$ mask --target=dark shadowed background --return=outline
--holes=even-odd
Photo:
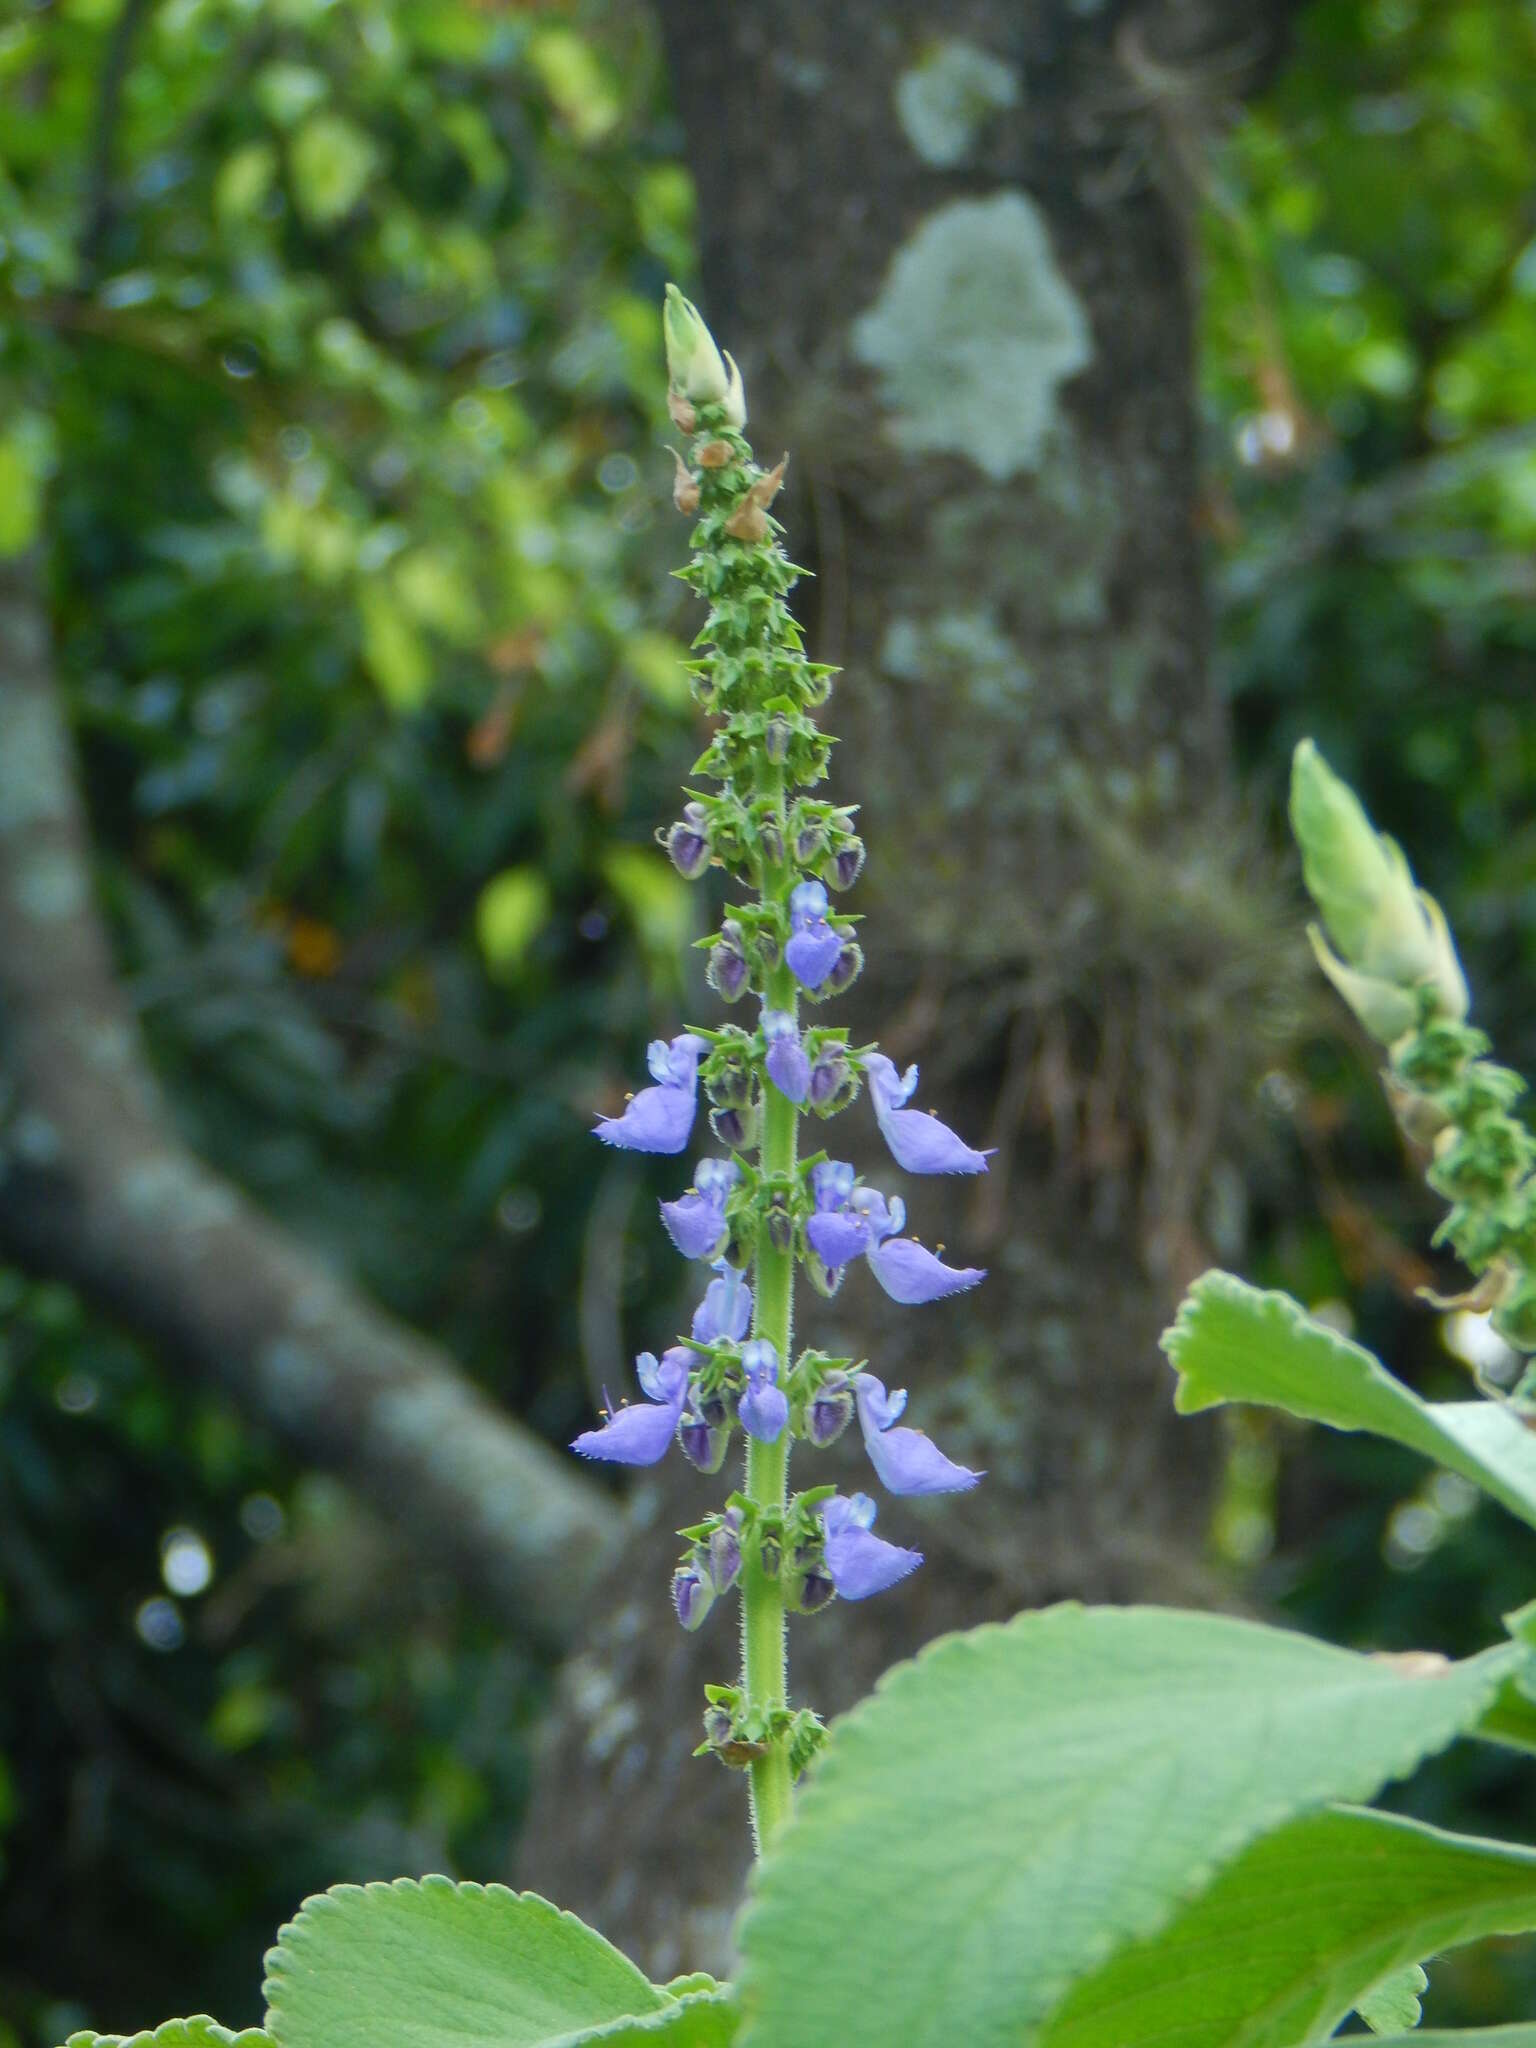
[[[721,1956],[747,1853],[740,1781],[689,1757],[704,1680],[731,1675],[729,1628],[682,1636],[665,1601],[674,1530],[710,1497],[692,1472],[614,1489],[559,1449],[683,1311],[693,1284],[653,1220],[687,1165],[605,1155],[587,1129],[637,1078],[645,1039],[713,1011],[689,947],[707,913],[652,841],[702,741],[681,665],[695,628],[666,448],[658,301],[677,277],[743,364],[759,452],[792,451],[783,510],[816,654],[838,662],[836,795],[863,805],[867,969],[848,1021],[924,1067],[925,1099],[998,1153],[984,1183],[913,1215],[992,1269],[986,1288],[924,1321],[855,1282],[816,1314],[817,1341],[857,1343],[989,1484],[938,1520],[898,1503],[882,1523],[930,1563],[887,1601],[796,1627],[801,1695],[830,1710],[941,1628],[1060,1596],[1214,1604],[1279,1614],[1356,1645],[1472,1649],[1533,1588],[1536,1542],[1403,1454],[1258,1418],[1176,1423],[1156,1338],[1186,1280],[1215,1257],[1330,1308],[1428,1392],[1454,1388],[1486,1330],[1420,1304],[1436,1213],[1377,1096],[1370,1058],[1311,971],[1279,802],[1290,745],[1310,731],[1445,901],[1500,1056],[1536,1068],[1536,14],[1521,0],[956,0],[943,23],[916,0],[538,7],[478,0],[0,0],[0,2048],[50,2048],[74,2025],[135,2029],[174,2009],[256,2019],[262,1946],[308,1889],[429,1869],[526,1882],[591,1915],[660,1975]],[[1501,1834],[1536,1821],[1515,1766],[1489,1752],[1426,1773],[1413,1809]],[[1425,2016],[1449,2025],[1522,2003],[1514,1948],[1486,1943],[1436,1972]]]

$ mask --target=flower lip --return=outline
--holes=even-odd
[[[696,1110],[698,1065],[708,1046],[698,1035],[685,1033],[669,1041],[654,1040],[648,1048],[648,1065],[657,1085],[643,1089],[633,1096],[619,1117],[599,1119],[594,1132],[601,1141],[621,1149],[655,1153],[680,1153],[688,1143]]]
[[[984,1475],[951,1461],[925,1433],[912,1428],[895,1426],[906,1405],[905,1391],[889,1392],[875,1374],[859,1373],[853,1381],[859,1423],[869,1459],[886,1490],[898,1496],[914,1496],[970,1490]]]
[[[864,1055],[864,1070],[880,1130],[896,1163],[913,1174],[986,1172],[989,1154],[966,1145],[955,1132],[936,1118],[905,1107],[916,1089],[919,1071],[914,1064],[901,1076],[888,1056],[877,1052]]]
[[[646,1400],[641,1404],[619,1406],[600,1427],[580,1433],[571,1446],[581,1457],[637,1466],[658,1464],[671,1443],[687,1398],[692,1354],[681,1346],[668,1349],[659,1360],[651,1353],[641,1353],[636,1362],[637,1377]]]
[[[851,1600],[862,1599],[893,1586],[923,1563],[922,1553],[889,1543],[873,1535],[871,1526],[876,1517],[875,1505],[867,1495],[857,1494],[850,1497],[834,1496],[821,1507],[827,1567],[840,1598]]]

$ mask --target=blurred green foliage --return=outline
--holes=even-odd
[[[692,202],[645,18],[450,0],[41,0],[0,20],[0,550],[45,541],[107,906],[123,974],[188,1137],[293,1228],[426,1330],[553,1439],[569,1433],[618,1333],[592,1326],[593,1210],[608,1232],[651,1183],[584,1140],[589,1110],[616,1100],[640,1040],[673,1019],[688,905],[649,838],[689,760],[654,311],[663,278],[692,270]],[[1536,811],[1536,551],[1536,17],[1506,0],[1323,0],[1301,19],[1293,63],[1210,161],[1204,238],[1209,507],[1222,665],[1242,767],[1277,823],[1290,743],[1311,731],[1448,907],[1501,1057],[1536,1071]],[[260,1946],[305,1889],[338,1879],[440,1868],[495,1875],[515,1828],[543,1674],[439,1585],[390,1571],[388,1544],[351,1506],[56,1288],[0,1275],[0,2048],[193,2004],[250,2019]],[[1470,1648],[1532,1587],[1534,1546],[1380,1449],[1238,1425],[1218,1533],[1255,1590],[1337,1640]],[[1272,1140],[1248,1165],[1256,1276],[1329,1300],[1425,1391],[1449,1391],[1460,1371],[1412,1294],[1437,1212],[1398,1152],[1371,1073],[1319,984],[1316,1032],[1264,1084]],[[1495,1757],[1428,1784],[1434,1812],[1510,1829],[1508,1775]],[[626,1240],[621,1294],[634,1309],[677,1285],[652,1232]],[[1432,1993],[1431,2016],[1472,2017],[1497,1956],[1478,1950]]]
[[[600,22],[456,0],[328,6],[321,0],[50,0],[0,26],[0,548],[43,542],[118,964],[185,1134],[265,1205],[557,1439],[589,1417],[588,1381],[615,1367],[582,1316],[593,1204],[621,1220],[648,1182],[588,1142],[591,1111],[615,1105],[644,1038],[673,1018],[694,909],[652,837],[693,749],[676,621],[656,310],[663,280],[690,265],[692,190],[659,115],[658,65],[647,22],[605,9]],[[540,1674],[439,1585],[390,1570],[388,1548],[351,1507],[58,1289],[0,1274],[0,1660],[1,2041],[50,2042],[83,2019],[133,2027],[163,2006],[169,1978],[198,2006],[252,2017],[261,1944],[304,1892],[338,1877],[507,1866]],[[646,1233],[620,1276],[631,1302],[678,1284]]]
[[[1498,0],[1357,0],[1311,7],[1301,19],[1291,63],[1266,101],[1250,110],[1214,163],[1206,222],[1206,393],[1221,661],[1242,767],[1278,823],[1290,747],[1310,732],[1443,900],[1470,972],[1476,1021],[1493,1034],[1500,1057],[1536,1077],[1536,808],[1536,203],[1536,15]],[[1336,1641],[1468,1650],[1490,1638],[1536,1580],[1536,1541],[1443,1475],[1429,1479],[1390,1449],[1243,1420],[1231,1435],[1223,1528],[1228,1556],[1257,1566],[1251,1590]],[[1273,1142],[1248,1163],[1254,1239],[1247,1269],[1331,1310],[1425,1393],[1464,1396],[1467,1368],[1449,1346],[1480,1337],[1476,1321],[1434,1315],[1413,1293],[1423,1283],[1454,1293],[1465,1277],[1427,1246],[1442,1212],[1397,1140],[1367,1047],[1318,978],[1311,1034],[1277,1059],[1261,1093]],[[1531,1823],[1530,1792],[1518,1767],[1487,1751],[1433,1769],[1415,1793],[1419,1812],[1508,1835]],[[1528,2005],[1536,1984],[1516,1985],[1508,1945],[1488,1944],[1433,1972],[1426,2020],[1449,2025]]]

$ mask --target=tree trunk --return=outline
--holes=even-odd
[[[993,1268],[983,1289],[937,1308],[895,1310],[856,1275],[835,1302],[805,1310],[807,1340],[869,1358],[952,1454],[989,1469],[986,1486],[922,1513],[883,1503],[881,1533],[926,1549],[926,1571],[882,1599],[797,1624],[790,1651],[795,1702],[841,1710],[889,1663],[941,1630],[1051,1599],[1220,1598],[1202,1563],[1215,1438],[1174,1415],[1156,1336],[1211,1239],[1213,1167],[1246,1060],[1242,1014],[1268,987],[1265,919],[1238,876],[1224,724],[1208,671],[1200,557],[1189,182],[1212,106],[1274,60],[1285,8],[1121,7],[1094,0],[962,0],[938,18],[917,0],[825,7],[802,0],[663,0],[663,30],[701,202],[706,318],[741,361],[759,456],[790,450],[789,488],[775,507],[817,580],[802,592],[814,656],[847,665],[824,722],[841,735],[833,792],[862,806],[870,863],[855,895],[870,966],[846,1009],[854,1036],[924,1064],[923,1102],[998,1153],[984,1181],[907,1185],[915,1230]],[[724,1487],[684,1472],[647,1494],[603,1637],[571,1667],[521,1861],[522,1878],[587,1915],[659,1972],[720,1962],[747,1855],[743,1785],[713,1763],[690,1763],[704,1680],[732,1678],[735,1650],[718,1621],[682,1638],[665,1611],[674,1530]],[[813,1479],[868,1484],[855,1438],[817,1466]]]

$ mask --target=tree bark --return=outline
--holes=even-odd
[[[937,1308],[896,1310],[856,1280],[805,1316],[807,1340],[869,1358],[952,1454],[990,1470],[985,1487],[926,1513],[883,1503],[881,1532],[928,1550],[926,1571],[883,1599],[797,1625],[790,1653],[794,1700],[837,1711],[866,1691],[881,1668],[936,1632],[1053,1598],[1222,1598],[1203,1562],[1215,1438],[1174,1418],[1156,1336],[1210,1241],[1212,1174],[1274,969],[1263,885],[1245,888],[1222,712],[1209,675],[1199,539],[1191,189],[1208,125],[1277,55],[1287,8],[959,0],[939,18],[917,0],[821,7],[808,0],[661,0],[662,30],[700,196],[706,317],[741,361],[759,455],[791,449],[790,488],[775,507],[818,580],[802,592],[814,656],[847,664],[825,722],[841,736],[833,790],[862,805],[870,862],[855,898],[870,964],[845,1021],[924,1068],[923,1102],[998,1151],[985,1181],[907,1186],[915,1229],[993,1267],[983,1289]],[[645,1497],[653,1532],[626,1555],[603,1638],[570,1667],[520,1875],[589,1917],[658,1971],[720,1962],[747,1852],[741,1784],[714,1764],[690,1763],[704,1681],[734,1676],[730,1640],[669,1634],[664,1591],[677,1528],[723,1488],[680,1473]],[[849,1441],[797,1482],[870,1483]]]
[[[133,1020],[115,983],[105,935],[95,908],[86,831],[55,687],[48,630],[34,560],[0,562],[0,1256],[72,1284],[95,1306],[153,1342],[161,1359],[205,1377],[306,1462],[331,1468],[453,1570],[521,1635],[558,1649],[576,1632],[596,1573],[617,1539],[621,1520],[609,1497],[487,1400],[439,1349],[359,1296],[176,1140],[173,1120],[145,1065]]]

